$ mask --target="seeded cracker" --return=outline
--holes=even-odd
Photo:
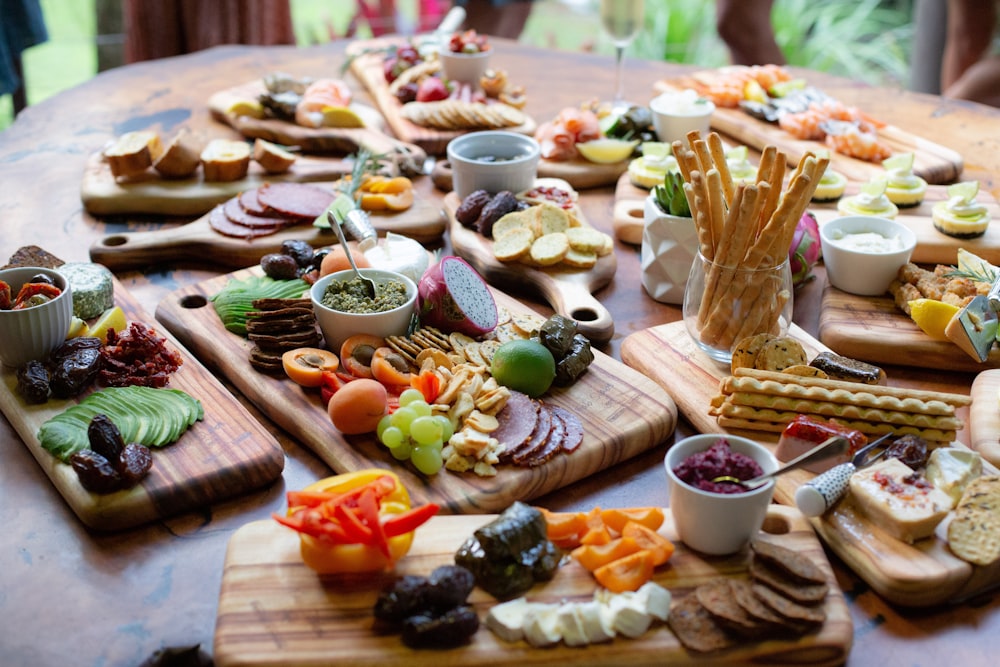
[[[954,512],[954,517],[948,527],[948,541],[950,549],[959,557],[968,562],[982,566],[991,565],[1000,559],[1000,476],[993,475],[979,478],[969,484]]]
[[[710,614],[698,601],[696,595],[690,594],[672,603],[667,623],[684,647],[697,652],[708,652],[720,650],[734,646],[736,641],[729,635],[715,622]]]

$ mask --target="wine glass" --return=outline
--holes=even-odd
[[[624,111],[628,106],[624,94],[624,51],[636,36],[642,27],[644,18],[644,0],[600,0],[600,16],[602,25],[613,41],[616,53],[616,84],[612,107],[614,111]]]

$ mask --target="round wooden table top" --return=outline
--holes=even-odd
[[[5,547],[0,553],[0,606],[5,611],[0,637],[4,665],[136,665],[161,648],[199,645],[204,654],[210,653],[227,539],[242,525],[284,509],[284,493],[330,474],[329,468],[312,453],[273,427],[287,457],[282,479],[270,488],[188,514],[112,535],[89,531],[77,520],[5,418],[0,424],[4,463],[0,468],[0,523],[5,526]],[[182,126],[223,136],[231,132],[211,119],[205,104],[211,94],[277,70],[301,76],[336,76],[344,59],[344,42],[310,48],[274,47],[227,47],[114,69],[26,110],[0,138],[0,257],[6,258],[23,245],[39,245],[67,261],[87,261],[90,244],[110,232],[155,229],[165,222],[159,217],[126,216],[97,220],[85,213],[80,200],[81,175],[87,158],[111,139],[127,131],[153,128],[170,135]],[[989,594],[946,608],[910,610],[889,606],[830,553],[840,586],[846,593],[855,629],[849,664],[992,665],[1000,651],[1000,597]],[[960,153],[965,158],[965,178],[974,178],[1000,198],[1000,113],[993,109],[905,91],[873,89],[861,84],[809,72],[810,80],[837,98]],[[541,121],[588,98],[607,98],[613,89],[613,65],[608,57],[544,50],[497,40],[512,79],[528,87],[530,113]],[[661,461],[669,444],[693,431],[683,420],[672,438],[649,452],[536,501],[555,510],[668,504]],[[631,333],[679,319],[679,309],[654,302],[640,289],[639,249],[619,243],[617,277],[595,295],[613,314],[617,332],[605,351],[620,360],[620,341]],[[220,274],[219,270],[196,263],[179,263],[120,273],[119,279],[150,314],[167,292]],[[628,59],[626,79],[627,98],[645,103],[652,97],[655,81],[691,71],[688,67]],[[896,383],[968,393],[971,375],[892,368],[889,373]],[[796,293],[796,322],[815,336],[825,275],[819,269],[817,279]],[[597,227],[612,232],[613,188],[605,187],[581,194],[585,216]],[[424,178],[420,192],[440,196]],[[525,299],[539,310],[552,312],[540,303]],[[267,418],[247,405],[265,424]]]

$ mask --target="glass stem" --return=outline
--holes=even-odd
[[[624,90],[624,56],[626,45],[622,44],[615,44],[616,69],[615,80],[615,91],[613,101],[613,109],[618,110],[627,107]]]

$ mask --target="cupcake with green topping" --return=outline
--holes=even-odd
[[[923,201],[927,188],[927,182],[913,173],[914,153],[898,153],[883,161],[883,166],[887,173],[887,181],[886,196],[899,207],[912,207],[917,206]]]
[[[935,229],[949,236],[962,239],[976,238],[984,235],[991,221],[991,216],[986,206],[976,200],[979,188],[979,181],[968,181],[950,185],[947,189],[948,199],[935,203],[932,209],[932,219]]]
[[[882,217],[894,219],[898,213],[898,208],[886,195],[887,177],[881,176],[873,179],[861,186],[860,194],[841,198],[837,206],[838,211],[842,216],[859,215]]]

